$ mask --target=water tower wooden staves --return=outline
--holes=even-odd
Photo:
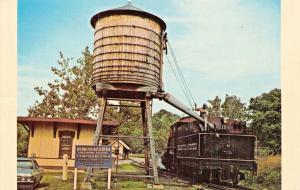
[[[92,77],[93,87],[96,93],[101,99],[101,104],[94,141],[94,145],[98,145],[103,136],[101,131],[103,119],[108,100],[121,100],[139,102],[142,110],[142,116],[144,136],[143,136],[145,147],[145,159],[148,175],[150,175],[149,166],[148,150],[150,149],[150,153],[152,162],[152,176],[156,184],[159,183],[156,164],[154,143],[152,133],[151,108],[153,95],[163,91],[162,75],[163,53],[165,46],[165,35],[166,25],[164,21],[158,17],[135,7],[129,2],[126,6],[101,12],[92,17],[91,23],[95,30],[94,37],[94,49],[93,72]]]

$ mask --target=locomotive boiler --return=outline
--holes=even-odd
[[[163,163],[167,169],[181,176],[190,178],[194,182],[225,183],[230,183],[234,185],[238,184],[239,180],[245,179],[245,175],[241,171],[246,170],[256,172],[257,165],[255,160],[256,144],[256,136],[247,133],[244,123],[219,117],[208,117],[208,121],[213,125],[213,128],[209,128],[207,131],[203,131],[204,123],[198,121],[190,117],[184,117],[170,127],[170,134],[166,151],[163,157]]]

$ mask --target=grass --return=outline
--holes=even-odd
[[[258,172],[260,172],[270,169],[277,171],[280,171],[281,169],[281,156],[279,155],[275,156],[272,156],[258,157]]]
[[[134,153],[136,154],[132,153],[128,156],[131,157],[142,158],[146,158],[145,157],[143,153]]]
[[[68,177],[68,181],[62,181],[62,171],[45,171],[43,180],[41,181],[41,185],[38,187],[48,187],[48,190],[62,190],[66,189],[69,190],[73,189],[73,172],[69,170]],[[147,184],[151,183],[151,180],[136,179],[132,179],[128,180],[124,179],[116,179],[112,178],[111,187],[112,190],[147,190]],[[107,170],[95,170],[95,176],[92,185],[94,189],[107,189]],[[118,167],[118,173],[139,173],[144,171],[130,164],[123,164]],[[169,186],[165,186],[164,189],[167,190],[195,190],[197,189],[190,186],[186,187]],[[86,174],[82,172],[78,172],[77,188],[78,190]],[[174,183],[175,179],[168,179],[160,178],[161,183],[170,183],[170,182]],[[112,173],[115,174],[115,169],[112,169]]]
[[[48,187],[49,190],[56,190],[69,189],[73,189],[73,173],[69,173],[67,181],[62,181],[62,172],[46,172],[45,171],[44,176],[39,187]],[[84,176],[83,173],[78,173],[78,181],[83,181]]]
[[[256,177],[254,174],[254,176],[249,173],[247,173],[246,179],[244,183],[246,185],[256,189],[281,190],[281,157],[282,156],[278,155],[276,156],[266,156],[258,157],[257,161],[258,165],[258,171]]]
[[[131,189],[138,190],[142,190],[147,189],[147,185],[142,181],[122,181],[118,180],[120,181],[112,181],[112,187],[110,187],[114,190],[120,190],[118,189],[125,190],[133,190]],[[107,183],[103,181],[98,181],[94,183],[94,187],[97,189],[103,189],[107,188]]]
[[[258,171],[257,175],[253,175],[249,172],[247,173],[246,180],[242,181],[243,185],[250,187],[254,189],[260,189],[277,190],[281,189],[281,156],[262,156],[257,159],[258,165]],[[68,175],[68,180],[64,182],[62,180],[62,171],[53,172],[53,171],[49,172],[45,171],[45,174],[40,186],[41,187],[48,187],[49,190],[54,190],[73,189],[73,172],[70,171]],[[117,179],[112,179],[112,190],[147,190],[147,184],[151,182],[144,180],[131,179],[127,180]],[[96,189],[105,189],[107,185],[107,176],[106,178],[107,170],[97,170],[95,176],[93,186]],[[144,171],[130,164],[123,164],[118,167],[118,173],[126,172],[129,173],[139,173]],[[171,186],[164,185],[164,190],[196,190],[196,188],[189,186],[185,187]],[[168,179],[160,177],[160,182],[167,184],[171,183],[175,183],[176,180],[173,178]],[[81,172],[78,172],[78,189],[85,176],[85,174]],[[112,169],[112,173],[115,174],[115,169]]]
[[[118,168],[118,171],[127,172],[137,172],[141,171],[134,166],[130,164],[122,164],[124,165],[120,165]]]

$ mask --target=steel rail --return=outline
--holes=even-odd
[[[201,185],[205,187],[206,187],[218,190],[255,190],[251,188],[238,185],[233,186],[228,184],[229,185],[223,185],[211,183],[202,183]]]

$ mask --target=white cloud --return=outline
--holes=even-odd
[[[280,15],[279,10],[260,1],[234,0],[174,0],[172,6],[175,10],[173,15],[167,16],[165,20],[168,26],[168,37],[175,52],[178,61],[180,65],[197,104],[200,105],[215,96],[224,97],[226,93],[239,96],[244,102],[248,102],[250,97],[256,96],[280,85]],[[187,105],[188,105],[183,93],[176,81],[168,64],[164,63],[164,74],[165,90],[171,93]],[[156,103],[154,110],[158,110],[164,107],[164,103]],[[170,109],[178,114],[180,112]],[[171,57],[170,52],[167,56]],[[167,105],[166,108],[171,109]]]
[[[214,78],[218,76],[229,80],[266,74],[279,74],[280,65],[279,62],[279,23],[280,21],[275,9],[264,9],[254,3],[243,4],[238,0],[185,0],[181,1],[173,1],[177,11],[180,11],[180,15],[167,18],[166,20],[169,25],[180,24],[187,30],[182,36],[176,36],[176,39],[172,38],[172,34],[176,35],[177,30],[169,32],[169,39],[176,52],[177,58],[184,69],[189,70],[198,71]]]

